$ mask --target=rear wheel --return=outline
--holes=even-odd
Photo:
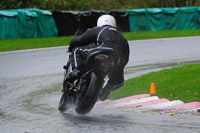
[[[82,92],[80,96],[76,99],[75,104],[75,109],[77,113],[83,115],[90,112],[95,104],[97,100],[101,89],[103,85],[104,81],[103,79],[98,79],[95,73],[93,72],[92,72],[87,80],[87,82],[81,87],[84,87],[80,89],[82,89]]]

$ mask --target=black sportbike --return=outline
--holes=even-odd
[[[118,65],[119,59],[116,52],[111,48],[103,47],[99,48],[96,48],[89,51],[86,58],[83,69],[81,71],[79,78],[73,81],[69,82],[65,80],[72,71],[72,65],[69,59],[68,64],[67,62],[66,69],[64,73],[63,91],[62,95],[60,99],[59,106],[58,108],[60,112],[64,112],[73,107],[77,113],[83,115],[90,112],[98,99],[104,84],[104,79],[112,69]]]

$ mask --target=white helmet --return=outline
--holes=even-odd
[[[116,21],[114,17],[110,15],[102,15],[102,16],[98,18],[97,22],[97,26],[100,27],[105,25],[109,25],[115,27],[116,29]]]

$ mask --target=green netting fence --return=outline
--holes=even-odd
[[[198,7],[185,7],[181,8],[159,8],[143,9],[125,10],[129,12],[129,18],[130,30],[131,32],[144,31],[151,31],[170,30],[177,30],[200,29],[200,8]]]
[[[91,13],[92,16],[91,11],[76,13],[72,12],[68,12],[68,17],[65,12],[61,12],[53,15],[51,11],[42,10],[36,9],[19,9],[17,10],[0,10],[0,39],[6,39],[27,38],[50,37],[54,37],[58,36],[58,29],[60,30],[60,34],[63,30],[66,31],[71,31],[70,28],[72,28],[76,31],[80,30],[78,25],[74,25],[73,21],[68,20],[75,20],[78,22],[85,19],[84,13]],[[144,31],[149,31],[172,30],[183,30],[200,29],[200,7],[185,7],[181,8],[158,8],[140,9],[126,10],[122,12],[128,12],[128,15],[127,19],[120,16],[115,16],[116,18],[119,17],[121,21],[126,21],[124,27],[128,25],[131,32]],[[57,27],[61,21],[62,23],[61,27]],[[96,19],[92,19],[91,21],[96,23]],[[70,32],[69,35],[74,35],[74,32]],[[80,27],[83,29],[89,28],[87,27]],[[70,18],[70,13],[73,14]],[[96,13],[99,14],[98,10]],[[91,16],[89,17],[95,17]]]
[[[58,36],[58,33],[56,25],[53,17],[51,12],[49,11],[40,10],[36,9],[20,9],[16,10],[4,10],[0,11],[0,39],[9,39],[28,38],[48,37],[53,37]]]
[[[18,29],[18,23],[19,25],[18,17],[18,13],[16,12],[10,12],[4,11],[0,11],[0,39],[15,38],[20,38],[18,32],[17,33]]]

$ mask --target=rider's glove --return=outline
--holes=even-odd
[[[74,47],[71,46],[71,44],[68,48],[68,52],[71,52]]]

